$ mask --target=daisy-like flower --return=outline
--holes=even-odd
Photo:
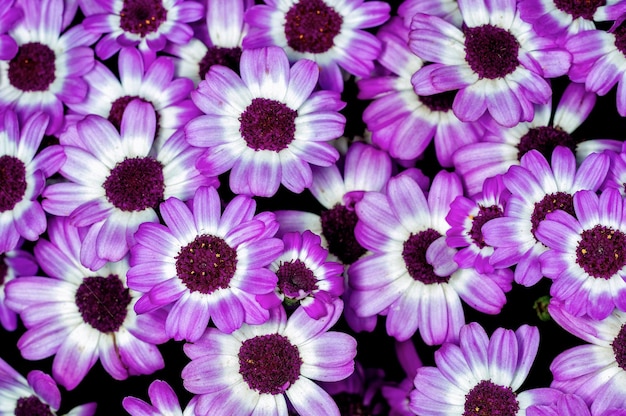
[[[96,44],[95,51],[98,57],[103,60],[110,58],[123,47],[131,46],[139,49],[148,56],[152,56],[157,52],[163,50],[168,42],[183,44],[189,41],[193,36],[193,29],[187,24],[202,19],[205,7],[200,2],[189,0],[101,0],[98,5],[106,12],[93,14],[86,16],[82,23],[88,31],[99,36],[105,34]]]
[[[506,173],[510,166],[519,164],[521,157],[530,150],[535,149],[541,152],[546,158],[550,158],[554,148],[559,145],[565,146],[577,151],[577,157],[580,153],[571,135],[586,119],[594,108],[596,101],[596,94],[586,91],[583,84],[575,83],[570,83],[565,89],[552,118],[552,99],[546,104],[535,107],[535,115],[532,121],[527,123],[521,123],[511,128],[503,128],[495,123],[484,123],[487,128],[484,136],[480,142],[465,146],[457,150],[453,155],[453,163],[455,167],[455,171],[461,175],[468,194],[473,195],[481,191],[483,181],[487,178]],[[592,146],[585,145],[580,147],[593,147],[597,140],[588,140]],[[586,154],[592,153],[590,148]]]
[[[511,275],[506,273],[482,275],[472,268],[460,269],[454,259],[457,250],[446,245],[446,233],[449,227],[445,220],[451,203],[462,191],[460,179],[453,173],[442,171],[435,176],[427,196],[413,179],[406,175],[395,177],[389,180],[385,194],[378,192],[367,192],[355,207],[359,219],[354,233],[360,244],[372,252],[352,264],[349,270],[349,282],[353,290],[350,301],[358,316],[386,315],[387,333],[400,341],[408,340],[419,328],[422,339],[430,346],[456,340],[460,329],[465,321],[461,298],[473,308],[486,313],[497,314],[506,301],[504,290],[510,290]]]
[[[183,383],[186,389],[199,396],[195,412],[202,415],[227,414],[246,416],[254,414],[287,415],[287,400],[299,414],[339,416],[339,411],[331,396],[312,380],[335,381],[344,379],[353,373],[356,342],[350,335],[335,331],[328,331],[338,320],[343,309],[339,298],[329,308],[329,314],[318,320],[312,319],[300,308],[296,309],[288,320],[283,306],[271,309],[269,321],[261,325],[245,325],[231,334],[226,334],[214,328],[208,328],[203,336],[194,344],[185,344],[184,351],[191,360],[182,371]]]
[[[235,193],[269,197],[276,193],[281,183],[290,191],[298,193],[311,186],[312,174],[310,165],[329,166],[339,158],[338,151],[326,142],[342,135],[346,118],[338,112],[345,104],[336,92],[326,91],[313,92],[317,82],[319,70],[314,61],[303,59],[290,66],[284,51],[276,46],[243,51],[240,64],[241,77],[227,67],[216,65],[210,68],[204,80],[192,94],[192,100],[205,114],[190,121],[185,128],[187,140],[194,146],[208,148],[196,166],[208,176],[217,176],[231,169],[229,178],[231,190]]]
[[[24,14],[22,9],[14,6],[15,0],[9,0],[0,4],[0,61],[6,61],[10,60],[17,54],[19,46],[16,41],[9,35],[6,32],[12,28],[16,23],[22,19]]]
[[[148,389],[148,394],[153,404],[149,404],[138,398],[130,396],[125,397],[122,401],[122,405],[127,412],[132,416],[195,416],[195,405],[198,398],[193,398],[186,406],[184,411],[181,410],[180,404],[175,392],[167,382],[162,380],[155,380],[150,385]]]
[[[93,271],[80,264],[81,247],[84,243],[84,233],[72,225],[66,217],[56,217],[50,222],[48,233],[50,240],[40,239],[34,249],[35,257],[43,270],[49,277],[33,276],[23,276],[9,282],[5,288],[7,305],[19,314],[27,329],[17,343],[23,357],[30,360],[40,360],[54,355],[52,370],[54,378],[68,390],[75,388],[83,379],[98,359],[106,371],[116,380],[122,380],[132,375],[149,374],[164,367],[163,359],[156,345],[167,341],[164,325],[164,312],[157,311],[139,316],[132,310],[140,294],[127,288],[126,276],[129,266],[127,258],[114,263],[107,263],[100,269]]]
[[[511,127],[522,121],[531,121],[534,116],[534,105],[548,102],[552,93],[550,86],[545,79],[564,75],[570,67],[571,57],[567,51],[557,48],[549,38],[540,38],[534,32],[532,26],[520,19],[516,0],[493,1],[473,0],[459,0],[458,4],[464,23],[463,30],[436,16],[418,13],[412,19],[409,48],[425,61],[434,62],[416,72],[411,81],[418,95],[430,95],[458,89],[451,108],[461,121],[476,121],[488,112],[495,121],[504,126]]]
[[[483,225],[482,230],[484,241],[495,249],[490,258],[490,263],[497,268],[515,266],[515,281],[525,286],[533,286],[547,273],[540,267],[539,256],[549,249],[538,236],[538,228],[548,214],[556,210],[561,210],[574,214],[573,195],[580,190],[596,191],[603,182],[610,163],[609,158],[606,154],[590,154],[578,168],[574,154],[567,148],[559,146],[553,151],[550,164],[537,150],[532,150],[524,155],[519,166],[512,166],[503,178],[504,183],[511,194],[508,200],[502,217],[492,219]]]
[[[55,381],[47,374],[39,370],[30,371],[25,378],[0,357],[0,414],[22,416],[47,415],[56,416],[61,404],[61,394]],[[96,403],[88,403],[71,409],[67,416],[90,416],[94,415],[97,407]]]
[[[160,148],[153,149],[156,124],[155,114],[152,105],[139,100],[132,100],[125,109],[121,122],[120,133],[109,120],[96,115],[89,115],[76,124],[75,134],[63,134],[60,139],[67,159],[59,171],[68,181],[53,184],[45,189],[43,205],[45,210],[54,215],[69,216],[73,224],[79,227],[90,227],[84,242],[81,262],[92,269],[100,268],[106,261],[117,261],[124,257],[134,242],[133,235],[142,222],[159,222],[155,209],[160,202],[172,196],[185,200],[189,199],[198,187],[204,185],[217,185],[217,180],[203,175],[193,168],[200,151],[189,146],[185,141],[182,129],[169,138]]]
[[[21,123],[18,120],[18,114],[8,109],[0,117],[0,236],[0,254],[16,249],[21,238],[34,241],[46,230],[46,216],[38,199],[45,185],[46,179],[58,171],[65,159],[62,148],[58,146],[50,146],[37,153],[48,125],[49,118],[41,113],[34,114]]]
[[[273,237],[279,227],[270,212],[254,215],[257,203],[248,196],[236,196],[221,213],[219,194],[214,188],[203,187],[198,189],[189,207],[179,199],[171,198],[161,204],[160,209],[165,225],[149,223],[141,225],[135,236],[137,243],[131,250],[132,267],[128,274],[129,287],[144,293],[135,310],[141,314],[171,303],[165,329],[168,336],[178,340],[195,341],[201,336],[211,319],[217,328],[226,333],[236,330],[244,323],[259,324],[268,319],[268,312],[256,302],[255,296],[273,293],[278,277],[266,267],[282,253],[283,245],[281,240]]]
[[[550,289],[551,295],[562,302],[566,311],[577,316],[586,314],[595,319],[605,319],[615,307],[626,312],[626,217],[623,213],[625,203],[620,193],[614,189],[606,189],[598,196],[595,192],[586,190],[575,193],[572,200],[573,212],[558,211],[548,215],[536,230],[536,238],[550,249],[539,256],[541,271],[547,278],[554,279]]]
[[[411,76],[423,66],[423,61],[409,50],[407,44],[409,37],[409,31],[400,18],[393,18],[378,31],[377,35],[384,47],[377,61],[387,70],[380,76],[360,78],[357,82],[360,99],[374,99],[363,112],[363,120],[371,132],[372,142],[389,153],[394,159],[409,160],[421,157],[433,138],[438,162],[445,167],[452,167],[452,154],[458,148],[468,144],[478,142],[484,130],[480,124],[475,122],[463,123],[451,112],[454,93],[450,92],[426,96],[418,96],[414,91],[411,82]]]
[[[62,125],[64,112],[63,104],[79,102],[85,98],[88,88],[87,84],[82,78],[94,65],[95,60],[90,45],[96,41],[98,36],[89,33],[81,25],[77,25],[62,33],[62,22],[64,6],[64,0],[21,0],[16,4],[24,10],[24,17],[7,32],[19,47],[16,55],[9,59],[0,59],[0,109],[13,108],[18,112],[21,122],[40,110],[51,118],[45,133],[56,134]]]
[[[4,286],[10,281],[19,276],[31,276],[36,274],[38,270],[38,266],[33,256],[30,252],[20,249],[16,249],[5,253],[0,253],[0,324],[8,331],[14,331],[17,327],[17,317],[16,313],[5,305],[5,297]]]
[[[282,238],[284,245],[283,253],[269,265],[269,269],[275,273],[278,278],[277,286],[272,294],[257,296],[257,300],[268,309],[283,303],[289,307],[300,305],[311,318],[318,319],[324,316],[327,312],[326,304],[331,303],[343,293],[344,284],[343,273],[344,269],[342,264],[334,261],[328,261],[328,251],[321,247],[321,237],[307,230],[302,233],[294,232],[284,234]]]
[[[252,8],[245,14],[245,20],[250,26],[249,32],[243,42],[244,49],[264,47],[274,45],[283,48],[292,62],[303,58],[315,61],[321,69],[319,83],[322,88],[339,92],[343,91],[344,77],[343,71],[358,77],[368,76],[374,68],[374,62],[381,50],[380,41],[372,34],[364,30],[381,25],[390,18],[390,6],[387,2],[356,0],[291,0],[281,1],[269,0]]]
[[[525,409],[535,404],[548,404],[554,402],[561,393],[557,389],[541,388],[524,391],[519,391],[529,372],[537,353],[539,342],[539,332],[536,327],[523,325],[514,331],[498,327],[490,338],[478,323],[471,323],[461,328],[459,344],[445,343],[435,354],[436,367],[420,367],[414,381],[415,388],[410,397],[410,408],[417,415],[468,415],[472,414],[489,415],[526,415]]]

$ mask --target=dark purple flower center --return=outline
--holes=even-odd
[[[617,364],[622,370],[626,371],[626,324],[623,324],[618,334],[615,338],[611,344],[616,360]]]
[[[285,33],[288,45],[297,52],[306,53],[322,53],[327,51],[333,47],[335,36],[340,32],[343,21],[343,17],[331,7],[321,0],[300,0],[289,9],[285,16]]]
[[[367,251],[358,242],[355,236],[354,232],[358,219],[356,212],[341,204],[336,204],[334,207],[321,213],[322,233],[327,241],[329,252],[336,256],[344,265],[350,265],[360,258]]]
[[[210,46],[202,59],[199,63],[199,73],[200,79],[204,79],[207,72],[214,65],[220,65],[225,66],[239,74],[239,64],[242,51],[240,47],[226,48],[214,46]]]
[[[453,102],[457,92],[456,90],[452,91],[448,91],[428,96],[419,96],[419,100],[425,105],[433,112],[446,112],[452,109]]]
[[[510,387],[497,385],[488,380],[482,380],[475,386],[470,391],[465,397],[465,403],[463,416],[515,416],[520,408],[515,394]]]
[[[4,253],[0,254],[0,286],[2,286],[8,274],[8,266],[5,261],[6,256]]]
[[[415,234],[411,234],[408,240],[404,242],[402,256],[409,274],[414,280],[419,281],[425,284],[442,283],[448,282],[450,276],[439,276],[435,274],[433,266],[429,264],[426,258],[426,252],[429,246],[436,240],[441,237],[440,233],[430,228],[426,230],[421,231]]]
[[[17,54],[9,63],[8,75],[9,81],[14,87],[23,91],[46,91],[51,83],[55,80],[55,53],[46,45],[36,42],[31,42],[20,46]]]
[[[39,398],[35,396],[28,397],[22,397],[18,399],[14,413],[15,416],[54,416],[54,413],[50,409],[49,405],[41,402]]]
[[[624,21],[612,32],[615,37],[615,42],[616,47],[622,54],[626,56],[626,21]]]
[[[313,272],[299,258],[291,261],[281,263],[276,272],[278,279],[278,287],[285,296],[292,299],[302,299],[317,289],[317,280]]]
[[[239,351],[239,371],[250,388],[256,390],[262,394],[281,394],[289,388],[300,376],[300,369],[303,362],[296,347],[284,336],[279,334],[266,334],[245,340]]]
[[[575,217],[575,214],[572,195],[564,192],[557,192],[544,196],[542,200],[536,203],[535,203],[533,212],[531,215],[531,231],[534,236],[538,226],[545,218],[548,213],[558,210],[562,210]]]
[[[132,300],[128,288],[125,288],[122,282],[118,276],[112,274],[106,277],[96,276],[84,278],[75,295],[75,301],[83,320],[94,328],[103,333],[117,332],[127,316],[128,306]]]
[[[181,249],[176,258],[176,268],[178,276],[191,292],[197,291],[204,294],[209,294],[221,288],[227,288],[237,269],[237,252],[222,239],[211,235],[199,235],[193,241]]]
[[[592,228],[583,231],[576,250],[576,261],[589,275],[596,278],[609,279],[625,266],[626,262],[626,236],[623,232],[601,225],[597,225]]]
[[[521,157],[529,151],[533,149],[538,151],[548,160],[550,159],[554,148],[560,145],[573,150],[575,146],[574,139],[566,132],[558,128],[546,126],[531,128],[520,140],[518,146],[518,160],[521,160]]]
[[[13,209],[16,204],[21,201],[25,193],[27,187],[26,178],[26,169],[24,163],[19,159],[15,157],[7,155],[2,155],[0,159],[0,213]]]
[[[124,0],[124,4],[120,14],[120,26],[124,31],[133,33],[143,37],[152,32],[155,32],[158,28],[167,18],[167,10],[164,8],[161,0]]]
[[[495,205],[490,206],[486,207],[479,205],[479,212],[473,217],[472,222],[472,226],[469,232],[469,235],[477,246],[482,249],[487,245],[484,240],[482,232],[482,226],[491,219],[498,218],[503,216],[503,210],[499,206]]]
[[[293,110],[284,104],[274,100],[263,98],[254,98],[239,118],[240,124],[240,131],[244,139],[249,147],[255,150],[271,150],[277,152],[285,148],[294,140],[295,128],[295,120],[297,116],[297,111]]]
[[[136,96],[122,96],[113,102],[107,119],[113,124],[118,131],[120,131],[122,118],[125,110],[128,104],[134,99],[138,99],[144,102],[149,103],[149,102],[143,99]],[[159,121],[160,117],[159,113],[155,109],[156,123],[156,133],[159,129]],[[154,109],[154,104],[150,103],[153,107]]]
[[[128,158],[118,164],[113,168],[103,184],[108,201],[117,208],[124,211],[140,211],[149,208],[153,208],[164,199],[164,188],[163,165],[158,161],[150,157],[138,158]]]
[[[465,28],[465,42],[466,60],[473,71],[481,78],[485,78],[492,79],[501,78],[513,72],[520,64],[518,59],[519,43],[515,37],[508,31],[499,27],[488,24],[482,26]]]
[[[554,0],[555,6],[562,11],[571,15],[574,20],[580,17],[589,20],[593,20],[593,16],[598,7],[606,5],[606,0]]]

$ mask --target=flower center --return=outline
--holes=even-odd
[[[531,215],[531,231],[534,236],[538,226],[545,218],[547,214],[556,210],[562,210],[575,217],[575,214],[572,195],[564,192],[556,192],[545,196],[541,201],[535,203],[533,212]]]
[[[143,37],[152,32],[157,31],[158,27],[167,19],[167,11],[163,6],[161,0],[124,0],[122,9],[120,12],[120,26],[124,31],[133,33]]]
[[[242,51],[240,47],[226,48],[214,46],[210,46],[199,64],[199,73],[200,79],[204,79],[207,72],[214,65],[224,65],[239,74],[239,64]]]
[[[117,208],[124,211],[141,211],[148,208],[153,208],[164,199],[164,188],[163,165],[158,161],[150,157],[138,158],[128,158],[118,164],[113,168],[103,184],[108,201]]]
[[[534,149],[540,152],[545,158],[549,160],[555,147],[561,145],[573,150],[575,146],[574,139],[566,132],[558,128],[546,126],[531,128],[520,140],[518,147],[518,160],[521,160],[521,157],[529,151]]]
[[[613,34],[615,37],[615,43],[616,47],[622,54],[626,56],[626,21],[620,24],[613,32]]]
[[[436,275],[432,265],[427,262],[426,256],[426,252],[429,246],[442,235],[438,232],[430,228],[415,234],[411,234],[408,240],[404,242],[402,256],[409,274],[414,280],[419,281],[425,284],[442,283],[448,282],[450,276],[440,276]]]
[[[25,193],[27,187],[26,178],[26,169],[24,164],[20,159],[7,155],[3,155],[0,158],[0,188],[0,213],[13,209],[16,204],[21,201]]]
[[[17,54],[9,63],[8,75],[9,81],[14,87],[23,91],[46,91],[51,83],[55,80],[55,53],[46,45],[36,42],[31,42],[20,46]]]
[[[257,390],[260,394],[281,394],[291,386],[300,376],[300,369],[303,362],[296,346],[292,345],[285,336],[277,334],[266,334],[245,340],[242,344],[238,355],[239,359],[239,371],[250,388]]]
[[[336,256],[343,264],[348,265],[353,263],[366,253],[366,249],[361,246],[356,239],[354,232],[358,219],[356,212],[341,204],[336,204],[334,207],[321,213],[322,233],[327,241],[329,252]]]
[[[584,230],[581,234],[581,239],[578,244],[576,252],[576,261],[589,275],[596,278],[609,279],[625,266],[626,262],[626,236],[623,232],[601,225],[597,225],[590,229]]]
[[[297,111],[293,110],[284,104],[275,100],[263,98],[254,98],[239,118],[240,124],[240,131],[244,139],[249,147],[255,150],[271,150],[277,152],[285,148],[294,140],[295,128],[295,120],[297,116]]]
[[[495,205],[490,206],[486,207],[479,205],[479,212],[473,217],[472,221],[472,225],[471,229],[468,234],[472,239],[477,246],[482,249],[487,245],[484,240],[482,232],[482,226],[487,222],[492,219],[501,217],[504,215],[502,210],[499,206]]]
[[[473,71],[481,78],[495,79],[503,77],[513,72],[520,64],[518,58],[519,43],[515,37],[508,31],[499,27],[487,24],[480,26],[467,28],[465,31],[465,42],[466,60]]]
[[[621,327],[620,331],[611,344],[616,360],[617,364],[622,370],[626,371],[626,323]]]
[[[193,241],[181,249],[176,258],[176,268],[178,276],[191,292],[196,291],[205,294],[209,294],[221,288],[227,288],[237,269],[237,252],[222,239],[211,235],[199,235]]]
[[[589,20],[593,20],[593,16],[599,6],[602,6],[606,4],[606,0],[554,0],[555,6],[562,11],[571,15],[574,20],[580,17]]]
[[[54,413],[50,409],[49,405],[42,403],[38,397],[34,396],[28,397],[22,397],[18,399],[14,413],[15,416],[54,416]]]
[[[307,296],[312,292],[317,289],[317,280],[313,272],[300,260],[296,259],[291,261],[281,263],[276,273],[278,280],[278,287],[285,296],[292,299],[301,299]]]
[[[5,261],[6,256],[4,253],[0,254],[0,286],[2,286],[8,274],[8,266]]]
[[[107,277],[96,276],[84,278],[75,295],[75,301],[78,308],[84,321],[100,332],[105,333],[115,332],[119,330],[127,315],[129,305],[132,299],[129,293],[129,289],[124,287],[123,283],[117,275],[112,274]]]
[[[446,112],[452,109],[453,102],[457,92],[456,90],[452,91],[448,91],[428,96],[419,96],[419,100],[425,105],[433,112]]]
[[[121,129],[121,123],[124,112],[128,104],[134,99],[138,99],[144,102],[149,103],[149,102],[143,99],[136,96],[122,96],[114,101],[109,112],[108,120],[113,124],[118,131],[122,130]],[[160,115],[155,109],[156,123],[156,133],[159,129],[159,121]],[[152,105],[154,110],[154,105],[150,103]]]
[[[465,403],[463,416],[515,416],[520,408],[515,394],[510,387],[497,385],[488,380],[482,380],[475,386],[470,391],[465,397]]]
[[[335,36],[340,32],[343,21],[342,16],[330,7],[322,0],[301,0],[290,8],[285,17],[285,33],[288,45],[297,52],[306,53],[324,53],[333,47]]]

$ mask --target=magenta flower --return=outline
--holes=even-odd
[[[5,304],[5,293],[4,288],[7,283],[20,276],[31,276],[36,274],[38,270],[38,266],[32,254],[28,251],[20,249],[16,249],[5,253],[0,253],[0,323],[5,330],[10,331],[15,331],[17,327],[17,314]]]
[[[122,404],[125,410],[132,416],[195,416],[195,406],[197,399],[192,399],[182,412],[176,393],[168,383],[162,380],[155,380],[149,385],[148,394],[152,402],[152,405],[136,397],[128,396],[122,400]]]

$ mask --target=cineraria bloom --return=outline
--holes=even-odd
[[[34,249],[35,257],[42,269],[49,277],[23,276],[9,282],[5,288],[7,305],[19,314],[27,330],[19,339],[18,346],[23,357],[30,360],[40,360],[54,355],[52,370],[54,378],[68,390],[76,388],[99,358],[104,369],[116,380],[122,380],[132,375],[149,374],[164,367],[164,361],[156,345],[168,341],[164,326],[165,314],[161,310],[139,316],[132,310],[140,294],[127,288],[126,276],[129,266],[127,258],[114,263],[108,262],[100,269],[93,271],[80,264],[81,247],[85,240],[85,233],[72,225],[66,217],[56,217],[49,223],[48,232],[50,240],[39,239]]]
[[[491,219],[483,225],[482,230],[485,243],[495,248],[489,260],[495,268],[515,266],[515,281],[525,286],[531,286],[537,283],[546,272],[540,267],[539,256],[549,250],[538,236],[538,228],[549,213],[560,209],[574,215],[573,195],[580,190],[596,191],[603,182],[609,167],[609,157],[605,154],[590,154],[578,168],[575,157],[570,149],[558,145],[552,154],[551,163],[546,160],[542,154],[535,150],[531,150],[523,156],[519,166],[512,166],[503,177],[504,184],[511,193],[506,205],[503,216]]]
[[[338,407],[329,394],[313,381],[340,381],[353,373],[357,342],[350,335],[335,331],[328,331],[338,320],[343,309],[341,300],[337,299],[329,307],[329,314],[318,320],[310,318],[301,307],[297,308],[288,319],[284,308],[280,306],[272,309],[268,321],[260,325],[245,325],[231,334],[226,334],[214,328],[208,328],[204,334],[196,343],[184,345],[184,351],[191,360],[182,370],[183,383],[186,389],[199,396],[196,408],[196,415],[229,414],[243,416],[255,414],[274,415],[287,415],[288,403],[300,414],[340,416]]]
[[[408,49],[409,29],[402,22],[401,18],[393,18],[378,31],[377,36],[384,46],[378,61],[387,71],[379,76],[361,78],[357,82],[359,89],[358,99],[374,99],[363,112],[363,120],[371,132],[372,142],[389,153],[395,159],[410,160],[421,156],[433,139],[438,162],[445,167],[452,167],[452,153],[460,147],[478,141],[484,130],[478,122],[465,123],[459,120],[451,110],[454,93],[450,92],[426,96],[418,96],[414,91],[411,82],[411,76],[423,66],[423,61]]]
[[[441,18],[417,12],[412,21],[409,44],[412,51],[425,61],[434,62],[416,72],[411,81],[418,95],[429,95],[457,90],[451,109],[461,121],[476,121],[488,112],[495,121],[506,127],[511,127],[522,121],[532,121],[534,114],[534,104],[545,104],[552,95],[550,84],[544,79],[565,75],[570,67],[571,57],[567,51],[559,49],[549,38],[540,38],[534,32],[532,26],[520,19],[516,0],[491,1],[475,0],[459,0],[458,4],[464,23],[462,30]]]
[[[46,216],[38,199],[45,185],[46,179],[58,171],[65,159],[62,148],[58,146],[50,146],[37,153],[42,141],[50,118],[42,113],[35,113],[21,123],[17,121],[19,115],[10,109],[0,115],[0,185],[0,236],[0,253],[11,251],[17,247],[21,238],[34,241],[46,230]]]
[[[10,281],[19,276],[32,275],[36,274],[38,270],[38,266],[34,258],[30,252],[20,249],[16,249],[5,253],[0,253],[0,323],[5,330],[10,331],[14,331],[17,327],[17,314],[5,305],[5,297],[4,286]]]
[[[225,66],[215,65],[210,68],[205,78],[191,94],[192,100],[205,114],[195,118],[184,127],[189,144],[208,149],[196,166],[208,176],[216,176],[231,169],[229,178],[230,188],[234,193],[270,197],[276,193],[281,183],[291,192],[300,193],[311,185],[312,175],[310,164],[318,166],[329,166],[339,158],[338,151],[327,142],[342,135],[346,118],[338,112],[346,105],[335,91],[314,91],[320,71],[314,61],[303,59],[290,66],[284,51],[277,47],[243,50],[240,63],[241,77]]]
[[[551,386],[564,392],[578,395],[589,405],[592,415],[599,415],[610,408],[626,409],[626,353],[626,312],[615,309],[605,318],[600,321],[589,316],[581,316],[577,317],[567,312],[560,301],[552,299],[548,308],[551,316],[559,325],[572,334],[588,343],[571,348],[561,353],[551,362],[550,369],[553,375]],[[616,413],[606,412],[610,415],[621,415],[624,413]]]
[[[492,273],[495,269],[489,260],[495,249],[485,242],[482,232],[482,226],[491,219],[503,217],[506,203],[510,193],[504,185],[501,174],[485,180],[482,192],[470,198],[460,195],[452,201],[446,220],[450,226],[446,234],[446,241],[449,246],[459,248],[454,258],[459,267],[466,268],[474,267],[480,273]]]
[[[523,325],[515,331],[498,327],[490,338],[478,323],[471,323],[461,328],[459,344],[445,343],[434,355],[436,367],[420,367],[414,381],[415,388],[410,395],[410,408],[416,415],[505,415],[510,416],[527,414],[526,409],[532,405],[553,403],[561,393],[557,389],[539,388],[518,392],[528,374],[537,353],[539,342],[539,332],[536,327]]]
[[[571,135],[585,120],[593,109],[596,102],[596,94],[586,91],[583,84],[575,83],[570,83],[565,89],[551,119],[552,105],[551,99],[547,104],[536,106],[534,119],[527,123],[521,123],[511,128],[504,128],[493,122],[484,123],[487,128],[481,142],[468,145],[457,150],[453,155],[453,163],[455,167],[455,171],[461,175],[468,194],[472,195],[481,191],[482,183],[486,178],[506,173],[510,166],[519,164],[521,157],[531,149],[537,149],[549,160],[554,148],[560,144],[574,150],[575,142]],[[590,144],[597,144],[597,140],[589,140]]]
[[[17,42],[9,35],[6,32],[10,30],[18,21],[22,19],[24,14],[22,9],[14,6],[15,0],[8,0],[1,3],[0,6],[0,60],[11,60],[17,53],[19,48]]]
[[[244,49],[264,47],[274,45],[283,48],[292,62],[303,58],[315,61],[320,68],[320,85],[323,89],[342,92],[344,84],[344,71],[358,77],[368,76],[374,68],[374,63],[381,50],[381,43],[374,35],[362,29],[374,28],[388,20],[390,15],[390,6],[387,2],[379,1],[349,0],[266,0],[264,4],[255,5],[246,12],[245,20],[251,27],[243,42]]]
[[[75,134],[64,134],[59,138],[68,159],[59,171],[67,180],[48,186],[43,193],[44,199],[42,203],[45,210],[54,215],[69,216],[74,226],[89,227],[80,261],[88,267],[94,269],[101,267],[106,261],[117,261],[124,257],[134,242],[134,233],[142,222],[159,222],[156,210],[159,203],[172,196],[185,200],[190,198],[198,187],[204,185],[218,185],[217,179],[204,176],[193,167],[201,151],[190,146],[186,142],[181,128],[159,148],[153,148],[156,120],[152,105],[139,100],[132,100],[124,110],[119,133],[112,123],[98,115],[88,115],[76,125]]]
[[[581,397],[574,394],[562,393],[555,402],[550,404],[534,405],[526,409],[526,416],[626,416],[626,409],[609,408],[604,410],[600,413],[596,412],[592,413],[589,407]]]
[[[111,57],[123,47],[136,47],[148,56],[152,56],[157,52],[163,50],[168,41],[177,44],[183,44],[189,41],[193,35],[193,30],[187,23],[203,19],[204,7],[200,2],[188,0],[99,0],[99,7],[103,8],[105,13],[97,13],[86,16],[83,23],[87,31],[99,35],[105,34],[97,43],[95,49],[97,55],[100,59],[105,60]]]
[[[586,314],[595,319],[605,319],[615,307],[626,312],[626,219],[624,203],[621,195],[616,189],[606,189],[598,196],[595,192],[586,190],[575,193],[568,210],[555,212],[547,216],[543,222],[539,224],[535,234],[538,240],[550,249],[539,257],[542,273],[553,281],[550,290],[551,295],[562,302],[566,311],[577,316]]]
[[[326,304],[331,303],[343,293],[344,283],[343,273],[344,269],[341,263],[333,261],[328,261],[328,251],[321,247],[321,237],[307,230],[302,233],[296,232],[285,233],[282,237],[284,248],[283,253],[269,265],[269,269],[275,273],[278,279],[276,288],[273,292],[265,295],[257,295],[257,300],[265,307],[269,309],[283,303],[289,308],[299,304],[311,318],[318,319],[324,316],[327,312]]]
[[[155,380],[150,385],[148,389],[148,394],[152,402],[152,405],[140,399],[130,396],[125,397],[122,401],[123,408],[132,416],[195,416],[195,405],[197,398],[195,397],[189,402],[184,411],[181,410],[180,404],[175,392],[169,384],[162,380]]]
[[[56,416],[61,404],[61,394],[55,381],[47,374],[39,370],[31,370],[25,378],[0,357],[0,414],[4,415],[27,416]],[[95,414],[97,403],[88,403],[71,409],[65,416],[91,416]]]
[[[177,340],[195,341],[201,336],[211,319],[217,328],[227,334],[241,327],[242,323],[259,324],[268,319],[268,313],[254,298],[258,295],[273,294],[278,277],[266,267],[282,253],[283,245],[281,240],[273,237],[278,228],[273,215],[268,212],[253,216],[257,204],[250,197],[241,195],[234,198],[221,213],[220,198],[215,188],[200,187],[196,192],[189,206],[177,198],[170,198],[161,204],[160,209],[165,225],[150,223],[141,225],[135,236],[137,244],[131,248],[131,269],[128,274],[129,288],[145,293],[134,309],[140,314],[167,305],[173,305],[169,310],[165,329],[168,336]]]
[[[413,16],[418,13],[422,13],[440,17],[460,28],[464,22],[460,12],[457,0],[430,0],[426,1],[420,0],[405,0],[398,6],[398,15],[403,18],[406,26],[409,27]]]
[[[419,329],[422,338],[426,344],[433,345],[457,339],[459,330],[465,321],[461,298],[471,307],[485,313],[495,314],[499,312],[506,301],[504,290],[510,290],[512,274],[498,271],[488,275],[482,275],[472,268],[459,268],[454,259],[457,250],[446,245],[446,233],[449,227],[445,220],[451,203],[462,191],[460,179],[453,173],[441,170],[435,177],[427,195],[409,175],[397,176],[389,180],[385,194],[378,192],[367,192],[355,207],[358,218],[355,233],[358,242],[373,253],[362,257],[350,266],[349,273],[349,283],[353,290],[350,300],[358,316],[370,316],[386,313],[386,332],[400,341],[408,340]]]
[[[9,59],[0,59],[0,110],[14,107],[22,121],[37,112],[42,111],[50,117],[46,134],[56,134],[62,125],[64,110],[62,104],[80,102],[85,98],[88,88],[87,84],[82,78],[94,65],[95,60],[90,45],[97,40],[97,36],[85,31],[82,25],[76,25],[61,34],[64,5],[63,0],[21,0],[16,4],[24,10],[24,17],[7,32],[19,47],[16,55]]]

